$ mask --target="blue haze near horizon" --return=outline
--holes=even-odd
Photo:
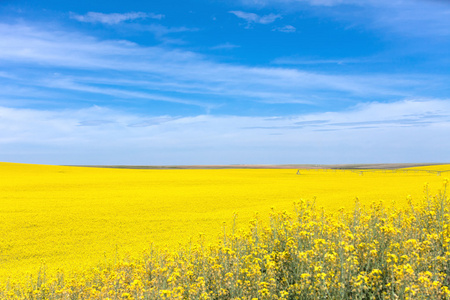
[[[5,1],[0,2],[0,161],[53,164],[146,164],[151,165],[202,164],[356,163],[401,162],[449,162],[450,104],[450,1],[412,1],[296,0],[170,1]]]

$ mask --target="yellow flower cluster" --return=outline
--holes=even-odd
[[[148,250],[138,259],[127,258],[115,263],[111,262],[75,275],[61,273],[53,278],[47,278],[42,274],[25,285],[9,285],[1,288],[0,299],[226,299],[243,300],[266,299],[450,299],[450,202],[446,192],[448,180],[444,180],[444,187],[435,195],[431,195],[426,187],[424,198],[416,203],[410,198],[410,206],[405,208],[388,207],[381,203],[374,203],[367,208],[357,203],[352,214],[345,211],[330,213],[315,207],[314,203],[303,201],[296,203],[294,212],[272,210],[269,223],[257,217],[250,222],[249,230],[232,228],[216,244],[208,244],[201,236],[198,242],[190,243],[176,251],[164,250]]]
[[[179,243],[186,243],[201,231],[207,241],[214,241],[234,212],[239,212],[238,222],[244,225],[253,218],[255,210],[267,215],[273,205],[278,210],[292,210],[292,203],[300,198],[311,199],[316,196],[316,207],[325,207],[329,211],[337,211],[342,207],[346,210],[352,210],[354,197],[358,196],[364,206],[380,199],[395,199],[399,208],[408,205],[404,195],[411,194],[414,199],[421,197],[423,182],[429,182],[431,189],[435,190],[440,186],[445,170],[450,170],[450,165],[426,166],[443,172],[441,176],[416,169],[394,170],[365,170],[362,175],[351,170],[303,170],[281,169],[174,169],[169,170],[93,168],[6,163],[0,163],[0,282],[11,281],[21,281],[28,274],[36,274],[43,261],[46,266],[47,274],[55,274],[59,268],[66,273],[93,267],[105,259],[121,257],[127,253],[138,255],[152,243],[156,247],[176,248]]]

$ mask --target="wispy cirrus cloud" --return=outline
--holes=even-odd
[[[137,20],[138,19],[146,19],[148,18],[161,20],[165,15],[159,14],[140,12],[118,13],[109,13],[109,14],[97,12],[88,12],[87,14],[83,15],[76,14],[72,13],[71,18],[81,22],[92,23],[100,23],[109,25],[113,25],[121,23],[121,22]]]
[[[268,24],[272,23],[278,19],[282,19],[282,16],[278,14],[273,14],[273,13],[266,15],[261,16],[257,14],[240,11],[229,11],[237,17],[243,19],[248,22],[248,24],[256,23],[261,24]]]
[[[430,37],[437,41],[436,38],[441,39],[450,36],[450,2],[446,1],[432,1],[422,0],[408,1],[403,0],[394,2],[384,1],[374,5],[376,14],[372,19],[372,26],[376,28],[385,29],[407,36],[412,36],[425,38],[429,39]]]
[[[168,27],[163,25],[157,24],[150,24],[152,25],[147,25],[139,27],[140,30],[144,31],[148,31],[153,33],[157,36],[159,37],[170,34],[174,33],[189,32],[193,32],[198,30],[197,28],[179,27]]]
[[[296,32],[296,28],[294,26],[290,25],[284,25],[286,26],[278,27],[274,28],[273,31],[277,31],[281,32],[290,33]]]
[[[92,23],[100,23],[110,25],[114,25],[128,21],[138,20],[139,19],[155,19],[160,20],[165,17],[163,14],[146,13],[142,12],[118,13],[112,13],[108,14],[95,12],[90,12],[84,15],[71,14],[71,18],[81,22]],[[170,27],[155,23],[151,24],[132,23],[128,23],[127,28],[137,31],[144,32],[150,32],[154,34],[155,38],[165,43],[178,44],[184,44],[182,40],[167,36],[179,33],[188,32],[193,32],[199,30],[196,28],[190,28],[182,26],[176,27]]]
[[[0,107],[0,156],[6,161],[34,162],[57,164],[143,164],[225,164],[248,163],[334,163],[338,161],[342,163],[413,162],[448,162],[448,151],[450,140],[445,138],[450,130],[450,101],[446,99],[423,99],[419,100],[406,100],[389,103],[372,102],[355,106],[346,111],[337,111],[297,114],[286,117],[234,116],[230,115],[201,115],[181,117],[164,115],[154,116],[97,106],[80,109],[47,110]],[[46,154],[43,158],[38,149],[45,144]],[[85,156],[79,153],[90,153]]]
[[[333,6],[345,4],[358,4],[364,5],[361,1],[355,0],[241,0],[242,3],[249,6],[256,6],[281,5],[299,5],[306,4],[316,6]],[[370,3],[375,2],[375,0],[367,0],[363,2],[367,4]]]
[[[241,46],[233,44],[227,42],[227,43],[220,44],[212,47],[210,47],[210,49],[215,50],[228,50],[238,48]]]
[[[291,67],[258,67],[217,62],[197,53],[157,46],[145,47],[123,40],[101,40],[78,33],[19,24],[12,25],[0,24],[0,61],[9,71],[0,80],[4,88],[0,91],[0,95],[9,99],[23,99],[25,95],[38,102],[57,98],[56,95],[65,93],[65,97],[74,97],[74,103],[108,103],[112,105],[137,105],[143,102],[161,102],[186,105],[209,111],[214,110],[226,113],[237,103],[257,103],[263,111],[267,105],[277,103],[301,103],[325,108],[329,106],[342,105],[347,106],[359,101],[382,100],[386,101],[414,95],[425,96],[433,96],[431,86],[444,87],[447,81],[446,76],[422,76],[411,74],[331,74],[307,71]],[[246,114],[246,105],[241,105],[240,114]],[[49,67],[59,70],[54,73],[47,72]]]
[[[148,25],[136,24],[136,26],[133,26],[132,29],[144,32],[151,32],[155,37],[157,39],[167,44],[183,44],[186,42],[181,39],[172,36],[181,33],[191,32],[195,32],[199,30],[196,28],[190,28],[182,26],[180,27],[170,27],[159,24],[150,24]]]
[[[351,25],[366,26],[371,29],[382,30],[387,30],[392,33],[400,34],[405,36],[422,37],[430,38],[431,37],[439,38],[450,35],[450,1],[418,0],[399,0],[395,1],[383,0],[369,0],[365,1],[351,0],[241,0],[240,2],[250,7],[281,7],[288,13],[296,12],[307,7],[324,7],[323,15],[350,23]],[[354,8],[351,10],[345,10],[350,6]]]
[[[272,63],[276,64],[285,65],[322,65],[335,64],[340,65],[351,64],[374,63],[379,62],[379,59],[375,58],[353,58],[331,59],[313,59],[309,58],[289,57],[282,57],[275,59]]]
[[[405,100],[387,103],[373,102],[359,104],[346,111],[332,112],[333,111],[314,114],[307,114],[293,118],[288,119],[293,122],[287,127],[293,129],[308,128],[308,130],[333,131],[360,129],[368,128],[387,129],[395,127],[418,127],[447,124],[445,126],[450,126],[450,102],[446,99],[408,99]],[[269,126],[273,129],[277,127]]]

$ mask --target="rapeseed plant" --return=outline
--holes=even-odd
[[[300,198],[313,199],[315,195],[317,209],[323,206],[330,212],[338,211],[342,206],[345,211],[352,210],[354,197],[358,196],[362,206],[381,199],[396,199],[398,207],[408,205],[405,195],[410,194],[415,199],[421,196],[423,182],[430,182],[430,189],[434,190],[439,186],[443,176],[415,169],[403,170],[365,170],[362,174],[348,170],[325,171],[321,170],[303,170],[296,176],[296,170],[268,169],[190,170],[134,170],[0,163],[0,277],[0,282],[11,281],[23,281],[27,274],[36,274],[43,262],[49,275],[63,269],[65,274],[96,266],[100,261],[123,257],[126,253],[137,254],[148,248],[150,243],[160,248],[166,246],[175,250],[179,243],[187,243],[191,237],[203,232],[206,241],[212,242],[223,229],[223,221],[228,222],[234,212],[239,212],[239,224],[245,224],[252,219],[255,211],[266,214],[273,205],[279,211],[292,210],[292,203]],[[450,166],[430,166],[438,171],[450,169]],[[310,233],[309,228],[304,227],[305,240]]]
[[[125,258],[71,275],[62,273],[56,276],[47,276],[43,273],[26,284],[10,284],[1,288],[0,295],[3,299],[241,299],[450,299],[450,201],[447,195],[448,180],[445,180],[441,189],[434,195],[425,187],[425,196],[419,200],[409,197],[409,205],[402,207],[375,202],[366,207],[357,201],[353,213],[345,210],[331,212],[317,208],[314,202],[306,201],[296,202],[292,211],[271,210],[269,223],[257,215],[250,221],[248,230],[232,228],[215,243],[211,243],[202,236],[195,242],[188,243],[175,251],[171,248],[146,250],[140,258]]]

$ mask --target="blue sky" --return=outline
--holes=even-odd
[[[53,164],[148,164],[155,165],[202,164],[362,163],[395,162],[450,162],[450,1],[428,0],[365,1],[347,0],[116,1],[14,1],[2,0],[0,7],[0,161]]]

